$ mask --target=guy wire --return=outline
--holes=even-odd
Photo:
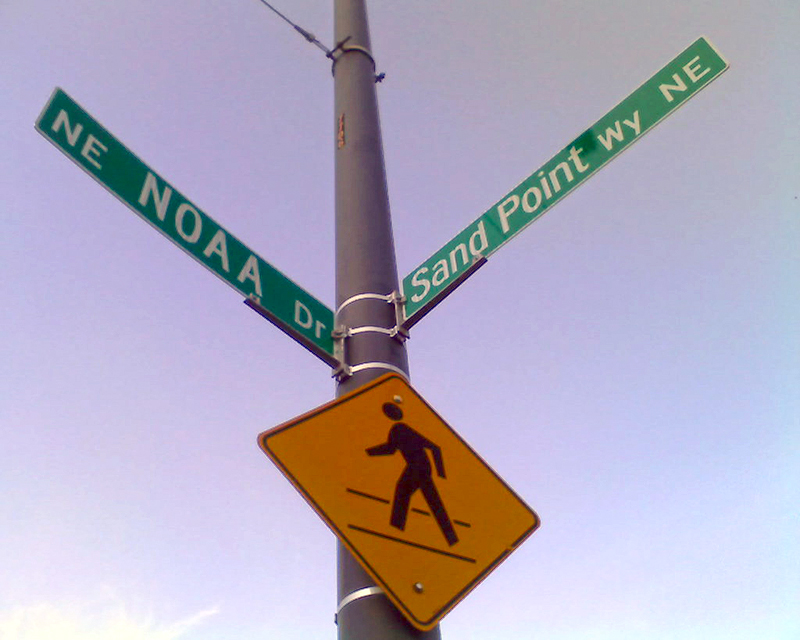
[[[319,41],[314,34],[304,29],[289,19],[268,2],[265,0],[260,0],[260,2],[269,8],[292,27],[309,42],[313,44],[322,50],[329,57],[331,56],[332,52]]]

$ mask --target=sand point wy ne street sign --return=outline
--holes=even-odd
[[[401,289],[405,297],[404,326],[410,327],[453,289],[452,285],[469,270],[477,257],[487,258],[514,237],[606,164],[727,69],[729,65],[706,38],[701,37],[635,91],[543,165],[404,278]]]
[[[36,122],[36,129],[46,138],[139,216],[246,298],[256,304],[255,308],[282,330],[330,365],[336,366],[332,337],[333,315],[331,310],[268,263],[196,206],[131,152],[60,88],[56,88]]]
[[[423,631],[431,628],[538,527],[539,518],[402,377],[389,373],[337,399],[258,436],[260,446],[381,587],[386,595],[412,624]]]

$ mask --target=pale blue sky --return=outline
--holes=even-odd
[[[709,38],[732,65],[726,73],[503,249],[414,329],[408,348],[414,386],[542,517],[542,528],[443,620],[442,637],[572,640],[792,640],[800,636],[800,297],[800,182],[799,13],[796,2],[443,2],[370,2],[374,55],[387,80],[378,87],[400,276],[405,275],[702,34]],[[239,640],[335,638],[335,538],[255,445],[257,434],[329,400],[335,391],[328,368],[243,305],[234,292],[143,223],[33,130],[33,123],[56,85],[63,88],[128,147],[235,235],[331,307],[334,301],[332,80],[327,59],[255,0],[60,2],[52,0],[7,0],[0,5],[0,74],[4,258],[0,419],[0,640]],[[330,46],[333,3],[296,0],[278,7]]]

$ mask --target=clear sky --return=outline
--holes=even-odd
[[[792,640],[800,637],[800,199],[799,11],[796,1],[447,2],[413,0],[370,4],[374,55],[386,79],[378,88],[400,276],[404,276],[702,34],[731,62],[729,70],[490,259],[488,264],[414,329],[408,348],[414,386],[542,517],[542,528],[442,621],[443,638],[583,640]],[[211,216],[330,307],[334,302],[333,191],[334,116],[330,64],[321,53],[255,0],[5,1],[0,4],[0,186],[3,232],[0,499],[0,640],[285,640],[335,637],[335,538],[256,446],[257,434],[333,398],[330,369],[242,304],[239,296],[130,212],[34,130],[34,120],[59,85],[134,152]],[[296,0],[277,5],[330,46],[333,3]]]

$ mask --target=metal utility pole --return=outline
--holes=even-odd
[[[332,54],[335,86],[335,175],[337,328],[344,334],[345,367],[339,377],[338,397],[389,371],[399,372],[408,378],[408,364],[402,336],[398,335],[393,293],[399,290],[375,85],[376,69],[370,43],[365,0],[335,0],[335,48]],[[413,638],[435,640],[441,638],[438,627],[423,633],[410,625],[342,544],[338,541],[338,636],[340,640],[397,640]]]

